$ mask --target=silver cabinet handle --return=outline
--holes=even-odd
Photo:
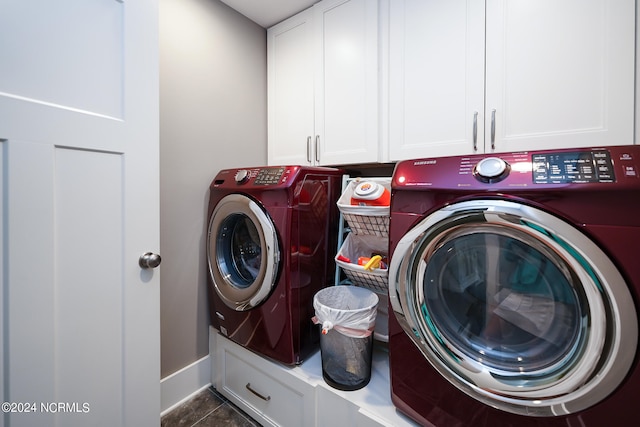
[[[492,110],[491,127],[491,148],[492,150],[495,149],[495,116],[496,110],[494,109]]]
[[[478,111],[474,112],[473,125],[473,150],[476,151],[477,151],[477,125]]]
[[[310,164],[311,162],[311,136],[308,136],[307,139],[307,160]]]
[[[320,136],[318,135],[316,135],[315,142],[315,159],[318,164],[320,161],[320,156],[319,154],[320,150],[319,144],[320,140]]]
[[[260,393],[256,391],[251,387],[250,383],[247,383],[246,385],[246,389],[261,399],[265,401],[268,401],[272,398],[269,396],[265,396]]]
[[[161,259],[160,255],[151,252],[147,252],[140,256],[139,261],[139,266],[144,269],[152,269],[157,267],[161,264]]]

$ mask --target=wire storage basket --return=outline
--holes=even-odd
[[[379,236],[365,235],[360,235],[349,233],[343,243],[335,258],[336,264],[342,269],[349,280],[355,285],[367,288],[375,292],[383,294],[387,294],[388,290],[388,280],[387,239]],[[364,265],[358,264],[357,260],[362,257],[366,258],[370,258],[375,254],[379,255],[382,259],[376,268],[366,269]]]
[[[391,178],[356,178],[348,181],[347,185],[337,203],[338,207],[344,218],[347,222],[352,233],[360,235],[373,235],[388,238],[389,230],[389,222],[390,206],[382,206],[356,205],[351,203],[354,196],[354,191],[359,184],[364,181],[376,183],[382,185],[389,193],[391,190]]]

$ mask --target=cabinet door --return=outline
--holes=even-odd
[[[286,165],[290,164],[311,165],[313,158],[311,139],[315,136],[314,129],[314,94],[313,13],[311,8],[269,29],[267,34],[268,48],[268,165]]]
[[[486,55],[486,106],[485,151],[502,151],[628,144],[633,144],[634,99],[635,2],[631,0],[522,0],[517,2],[502,0],[487,0]],[[495,110],[494,144],[492,148],[491,114]]]
[[[314,5],[314,16],[316,31],[316,92],[315,127],[318,140],[315,145],[317,150],[316,157],[318,162],[324,165],[373,162],[378,161],[378,54],[378,2],[369,0],[326,0]]]
[[[389,41],[389,154],[391,160],[473,153],[474,134],[482,147],[484,115],[484,3],[473,0],[394,0],[390,2]]]

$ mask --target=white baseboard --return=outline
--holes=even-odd
[[[166,377],[161,380],[161,415],[163,415],[201,391],[211,385],[211,357],[208,355]]]

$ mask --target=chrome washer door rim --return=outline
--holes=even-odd
[[[412,229],[400,240],[392,257],[389,273],[390,302],[400,324],[434,368],[454,385],[472,397],[493,407],[513,413],[535,416],[553,416],[574,413],[596,404],[610,394],[626,377],[635,356],[637,344],[637,315],[627,285],[615,266],[597,245],[576,228],[554,216],[533,207],[506,201],[477,200],[452,204],[431,214]],[[585,300],[585,329],[578,355],[572,358],[565,370],[538,377],[539,381],[514,381],[514,377],[507,377],[477,360],[472,360],[444,338],[429,320],[429,313],[424,313],[425,305],[424,287],[421,281],[430,258],[452,231],[461,224],[484,224],[512,230],[545,245],[567,264],[574,275]]]
[[[275,284],[279,267],[280,257],[277,234],[274,224],[267,214],[257,203],[247,196],[240,194],[230,194],[221,199],[216,205],[210,219],[208,231],[207,256],[209,272],[216,293],[229,308],[238,311],[244,311],[252,309],[262,303],[270,294]],[[229,248],[217,246],[222,242],[223,246],[229,243],[227,239],[220,239],[220,233],[226,221],[237,216],[241,216],[251,222],[255,229],[261,250],[258,272],[250,283],[240,287],[229,272],[229,267],[222,262],[221,253]]]

